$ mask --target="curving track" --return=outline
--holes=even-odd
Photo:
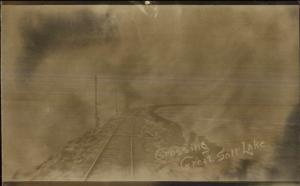
[[[134,145],[135,141],[134,136],[134,126],[133,117],[124,117],[120,123],[115,127],[112,133],[107,138],[103,147],[99,152],[99,153],[94,161],[87,171],[84,176],[84,180],[93,180],[104,179],[112,173],[116,174],[116,173],[123,177],[134,177]]]
[[[164,137],[173,139],[163,139],[170,142],[178,144],[183,142],[182,134],[180,126],[176,123],[168,119],[163,117],[156,113],[157,110],[164,107],[185,106],[188,104],[170,104],[168,105],[154,105],[147,108],[135,108],[133,113],[126,113],[126,116],[121,116],[120,121],[114,128],[111,134],[108,135],[102,149],[100,149],[98,155],[85,173],[83,178],[85,181],[102,180],[110,179],[112,175],[117,175],[121,179],[135,179],[135,167],[144,168],[145,164],[149,164],[149,160],[146,156],[145,146],[141,145],[141,142],[145,136],[137,135],[140,134],[145,123],[145,114],[150,117],[149,119],[162,125],[162,127],[168,130],[170,135]]]

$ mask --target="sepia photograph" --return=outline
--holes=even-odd
[[[1,6],[1,100],[2,176],[3,181],[19,186],[20,182],[44,182],[83,182],[146,181],[223,182],[271,182],[279,186],[297,186],[300,180],[300,88],[299,33],[299,4],[269,4],[259,5],[233,4],[161,3],[150,1],[127,1],[127,3],[71,4],[44,4],[8,3]]]

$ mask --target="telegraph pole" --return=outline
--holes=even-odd
[[[99,122],[98,113],[98,90],[97,92],[98,87],[97,74],[95,74],[94,81],[94,93],[95,91],[94,99],[94,103],[95,109],[94,107],[95,113],[95,127],[98,126]]]

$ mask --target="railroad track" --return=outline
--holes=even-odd
[[[169,107],[174,105],[156,105],[151,107],[144,107],[131,109],[111,119],[102,127],[98,128],[73,141],[68,145],[59,153],[51,157],[46,161],[33,173],[32,180],[61,180],[61,178],[66,178],[74,180],[87,181],[112,180],[118,179],[123,180],[135,180],[144,176],[145,171],[151,174],[155,174],[157,166],[154,156],[157,145],[174,145],[182,143],[182,135],[177,123],[171,121],[159,115],[156,110],[162,107]]]
[[[110,133],[106,138],[104,144],[99,151],[96,157],[85,173],[83,179],[85,181],[104,180],[108,180],[113,179],[111,176],[117,177],[121,179],[130,179],[134,180],[136,174],[135,169],[139,169],[138,164],[141,163],[145,163],[145,159],[140,156],[140,152],[144,150],[140,143],[135,143],[141,140],[138,135],[142,127],[141,125],[136,126],[136,122],[141,124],[140,112],[134,113],[126,113],[126,116],[121,116],[118,120],[118,124],[114,126]],[[165,118],[159,117],[153,112],[161,107],[169,107],[175,105],[158,105],[154,107],[147,111],[150,117],[168,125],[171,133],[171,127],[174,131],[176,124],[170,121],[167,122]],[[176,136],[179,134],[173,134]],[[143,157],[146,155],[142,155]]]
[[[134,160],[135,156],[134,152],[135,140],[135,125],[134,118],[126,116],[122,118],[114,128],[111,134],[107,137],[104,145],[89,168],[84,175],[84,181],[104,179],[110,179],[110,176],[118,174],[118,176],[125,178],[134,178],[134,172],[135,164]]]

